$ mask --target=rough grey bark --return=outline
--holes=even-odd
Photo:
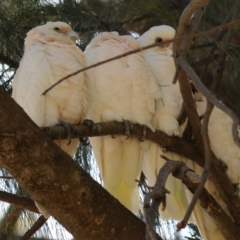
[[[145,233],[145,224],[127,210],[104,189],[96,182],[65,153],[57,146],[38,128],[15,102],[7,94],[0,86],[0,102],[5,104],[0,104],[0,165],[6,169],[32,197],[45,207],[47,211],[63,225],[67,230],[71,232],[76,239],[94,240],[121,239],[127,240],[134,239],[144,239]]]

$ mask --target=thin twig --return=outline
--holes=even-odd
[[[204,186],[207,180],[209,172],[210,172],[211,154],[210,141],[208,135],[208,124],[209,120],[213,107],[214,106],[210,103],[208,103],[207,106],[207,108],[203,122],[202,129],[202,133],[204,146],[205,158],[205,164],[203,172],[201,181],[196,190],[189,206],[181,223],[182,225],[186,225],[194,208],[194,207],[196,204],[198,199],[204,188]]]
[[[216,223],[218,227],[222,232],[226,239],[239,239],[240,237],[240,230],[239,226],[232,221],[232,220],[222,208],[216,201],[208,192],[204,187],[199,196],[199,199],[201,206],[208,215],[212,217]],[[183,162],[181,162],[181,166],[179,167],[178,171],[173,172],[173,176],[181,180],[190,191],[194,194],[197,190],[202,177],[201,177],[193,171],[187,167],[187,165]],[[185,222],[181,222],[177,224],[178,230],[179,230],[184,227]]]
[[[154,229],[155,227],[155,218],[156,218],[159,206],[162,202],[162,210],[164,210],[166,206],[166,193],[170,193],[165,187],[166,182],[169,175],[171,173],[178,168],[179,164],[179,161],[175,161],[171,160],[169,162],[168,160],[160,170],[154,187],[152,191],[147,194],[144,200],[144,208],[143,208],[146,221],[146,239],[150,239],[152,240],[159,239]]]
[[[189,24],[189,20],[191,19],[193,15],[196,10],[206,6],[207,4],[205,3],[209,1],[203,0],[192,0],[187,6],[184,10],[179,20],[179,25],[177,31],[177,37],[182,37],[185,32]],[[177,51],[178,47],[179,49],[180,43],[179,43],[174,46]]]
[[[191,159],[195,159],[202,167],[204,163],[201,154],[196,154],[196,149],[191,145],[191,141],[186,141],[177,137],[170,137],[165,133],[161,131],[156,129],[154,133],[150,128],[146,128],[146,134],[145,138],[170,151],[176,152],[178,154],[186,157]],[[92,137],[112,135],[125,135],[125,127],[123,123],[113,122],[103,122],[99,123],[95,123],[95,131],[88,127],[84,124],[76,125],[72,125],[72,129],[73,129],[71,137],[73,138],[88,137]],[[67,134],[66,129],[62,126],[52,126],[48,127],[42,127],[43,132],[49,136],[52,140],[67,139]],[[138,138],[142,136],[142,128],[137,124],[132,124],[131,135],[130,137],[138,137]]]
[[[209,64],[218,59],[219,59],[219,53],[214,53],[216,54],[211,55],[199,60],[194,63],[191,64],[192,68],[196,69],[202,67],[202,66],[206,66],[206,64]]]
[[[18,196],[14,194],[9,193],[4,191],[0,191],[0,201],[1,201],[15,205],[19,207],[21,207],[33,212],[38,213],[40,213],[39,212],[33,200],[29,198],[25,197]]]
[[[180,45],[180,42],[176,42],[173,47],[177,49],[176,56],[175,60],[177,69],[173,82],[177,81],[177,77],[178,78],[180,89],[182,96],[184,104],[191,126],[191,127],[199,149],[203,149],[203,143],[202,137],[200,133],[201,129],[201,125],[197,111],[195,101],[192,96],[192,89],[188,80],[186,73],[181,70],[178,63],[178,58],[186,58],[193,42],[192,39],[194,38],[189,38],[183,40]],[[183,13],[179,21],[179,24],[177,36],[181,36],[184,34],[188,36],[195,33],[197,30],[200,22],[205,11],[207,5],[209,1],[207,0],[198,1],[192,0],[187,7]]]
[[[43,215],[41,215],[31,228],[27,231],[21,239],[22,240],[29,240],[31,237],[32,236],[46,223],[47,219],[45,219]]]
[[[225,19],[222,24],[226,24],[228,22],[237,18],[239,9],[239,2],[240,1],[236,0],[230,11]],[[206,64],[204,67],[203,71],[202,71],[200,79],[201,79],[203,83],[207,72],[207,71],[209,64],[207,61]],[[225,33],[225,30],[224,32],[218,33],[215,39],[215,42],[220,42],[223,37]],[[214,44],[209,53],[209,55],[213,55],[216,50],[218,46],[217,43],[215,46]]]
[[[184,10],[179,20],[179,22],[175,37],[175,38],[179,38],[196,32],[200,21],[207,5],[209,1],[207,0],[191,0],[190,2]],[[184,56],[184,58],[186,57],[191,45],[193,45],[192,44],[191,40],[195,38],[189,38],[188,40],[184,41],[175,41],[173,44],[173,55],[177,58],[180,56]],[[180,69],[175,59],[176,68],[176,72],[172,83],[176,83],[177,80],[180,72]]]
[[[92,65],[86,67],[74,72],[59,80],[54,84],[52,85],[43,92],[42,95],[44,95],[57,85],[68,78],[78,74],[89,69],[96,67],[114,60],[116,60],[132,54],[134,54],[141,51],[146,50],[150,48],[158,46],[162,44],[165,44],[181,40],[188,39],[197,38],[202,37],[207,35],[211,35],[217,32],[222,31],[226,29],[234,27],[240,24],[240,20],[237,20],[223,25],[221,25],[212,29],[211,30],[200,33],[195,34],[191,34],[178,38],[173,38],[175,39],[165,41],[160,44],[159,43],[155,43],[144,47],[135,49],[136,50],[129,51],[123,54],[115,56],[115,57],[104,60]]]
[[[14,179],[12,177],[8,176],[0,176],[0,179]]]
[[[195,44],[190,47],[190,50],[194,50],[197,49],[210,47],[216,44],[216,42],[210,42],[206,43],[200,44]]]
[[[197,89],[199,91],[203,94],[205,98],[209,101],[215,106],[224,112],[231,118],[233,122],[232,127],[232,133],[234,141],[238,147],[239,145],[240,147],[240,140],[238,134],[238,128],[239,120],[237,115],[230,109],[226,106],[220,101],[216,98],[214,94],[205,87],[198,76],[188,63],[183,59],[182,58],[178,58],[178,63],[180,66],[186,73],[193,83]]]

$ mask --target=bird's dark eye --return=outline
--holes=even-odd
[[[160,43],[163,42],[163,39],[159,37],[158,36],[155,40],[156,43]]]
[[[60,28],[56,27],[53,29],[58,32],[60,32]]]

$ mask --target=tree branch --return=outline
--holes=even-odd
[[[236,225],[216,201],[208,192],[204,187],[199,196],[199,200],[202,207],[209,215],[213,218],[217,225],[221,230],[226,239],[238,239],[240,236],[240,230],[239,226]],[[181,180],[186,186],[193,194],[197,191],[201,177],[190,169],[189,169],[185,163],[181,162],[181,164],[177,170],[173,172],[173,176]],[[184,227],[185,221],[184,223],[180,222],[178,226],[181,229],[183,225]]]
[[[21,240],[29,240],[32,235],[33,235],[46,223],[47,219],[45,219],[43,215],[41,215],[31,228],[23,235],[25,236],[22,236]]]
[[[25,197],[21,197],[14,194],[9,193],[4,191],[0,191],[0,201],[1,201],[15,205],[19,207],[21,207],[33,212],[38,213],[40,213],[39,212],[33,200],[29,198]]]
[[[155,218],[160,204],[162,203],[164,208],[167,203],[166,200],[165,194],[170,192],[164,188],[168,177],[170,173],[175,177],[181,180],[192,193],[194,194],[197,190],[201,181],[201,177],[195,173],[189,168],[187,166],[184,162],[172,160],[167,159],[166,157],[162,156],[167,161],[161,169],[160,169],[156,183],[152,192],[151,192],[145,197],[144,204],[144,210],[148,232],[148,236],[151,235],[150,239],[157,239],[154,229]],[[240,228],[233,223],[231,219],[216,201],[207,191],[204,187],[199,196],[199,200],[201,205],[208,214],[214,219],[216,223],[221,229],[224,235],[228,239],[238,239],[240,236]],[[185,219],[178,224],[178,229],[184,228],[186,224]],[[194,205],[190,205],[188,211],[192,212]]]
[[[186,73],[193,83],[197,90],[201,92],[208,101],[209,101],[215,106],[224,112],[231,118],[233,122],[232,127],[232,133],[234,141],[239,147],[240,145],[240,139],[238,133],[238,128],[239,120],[237,115],[230,109],[217,99],[213,93],[207,89],[201,81],[200,79],[195,72],[187,62],[182,58],[178,58],[178,63],[180,66]]]
[[[159,238],[154,229],[155,223],[155,219],[157,215],[158,209],[161,203],[162,203],[163,207],[161,208],[164,210],[166,206],[166,193],[170,193],[165,187],[166,182],[169,175],[171,173],[178,167],[179,163],[180,162],[174,161],[168,161],[160,170],[154,187],[152,191],[147,194],[144,200],[144,208],[143,208],[146,221],[146,239],[153,240],[161,239]]]
[[[213,106],[213,105],[209,103],[207,104],[207,108],[203,121],[202,130],[202,134],[204,146],[205,158],[205,162],[201,181],[198,186],[194,193],[194,195],[190,204],[183,219],[181,223],[185,225],[189,219],[194,207],[198,200],[200,195],[204,188],[204,186],[206,182],[210,171],[211,161],[211,152],[210,141],[208,135],[208,125]]]
[[[139,239],[144,239],[144,223],[126,209],[104,189],[96,182],[65,153],[57,146],[37,127],[17,104],[7,94],[0,86],[0,101],[5,103],[0,105],[0,165],[7,170],[32,197],[37,201],[69,231],[77,239],[99,240],[118,239],[122,240]]]
[[[196,154],[195,144],[193,146],[193,142],[184,140],[177,137],[171,137],[161,131],[156,129],[154,133],[150,128],[146,128],[146,134],[145,138],[157,144],[166,149],[166,151],[170,151],[175,152],[180,155],[192,159],[194,159],[201,165],[205,164],[202,157],[201,154]],[[72,138],[87,137],[101,136],[112,135],[125,135],[125,127],[123,123],[113,122],[103,122],[99,123],[95,123],[95,128],[94,133],[90,128],[83,124],[77,125],[73,125]],[[55,140],[60,139],[67,139],[67,133],[63,126],[53,126],[51,127],[43,127],[42,129],[44,133],[48,135],[51,139]],[[142,137],[142,128],[137,124],[133,124],[131,131],[131,137],[135,137],[138,138]]]

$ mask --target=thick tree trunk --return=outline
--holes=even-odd
[[[37,127],[17,104],[7,94],[0,86],[0,165],[6,169],[32,197],[45,207],[47,211],[63,225],[67,230],[71,232],[76,239],[93,240],[122,239],[126,240],[139,239],[144,239],[145,233],[145,224],[126,209],[95,181],[82,169],[48,137]]]

